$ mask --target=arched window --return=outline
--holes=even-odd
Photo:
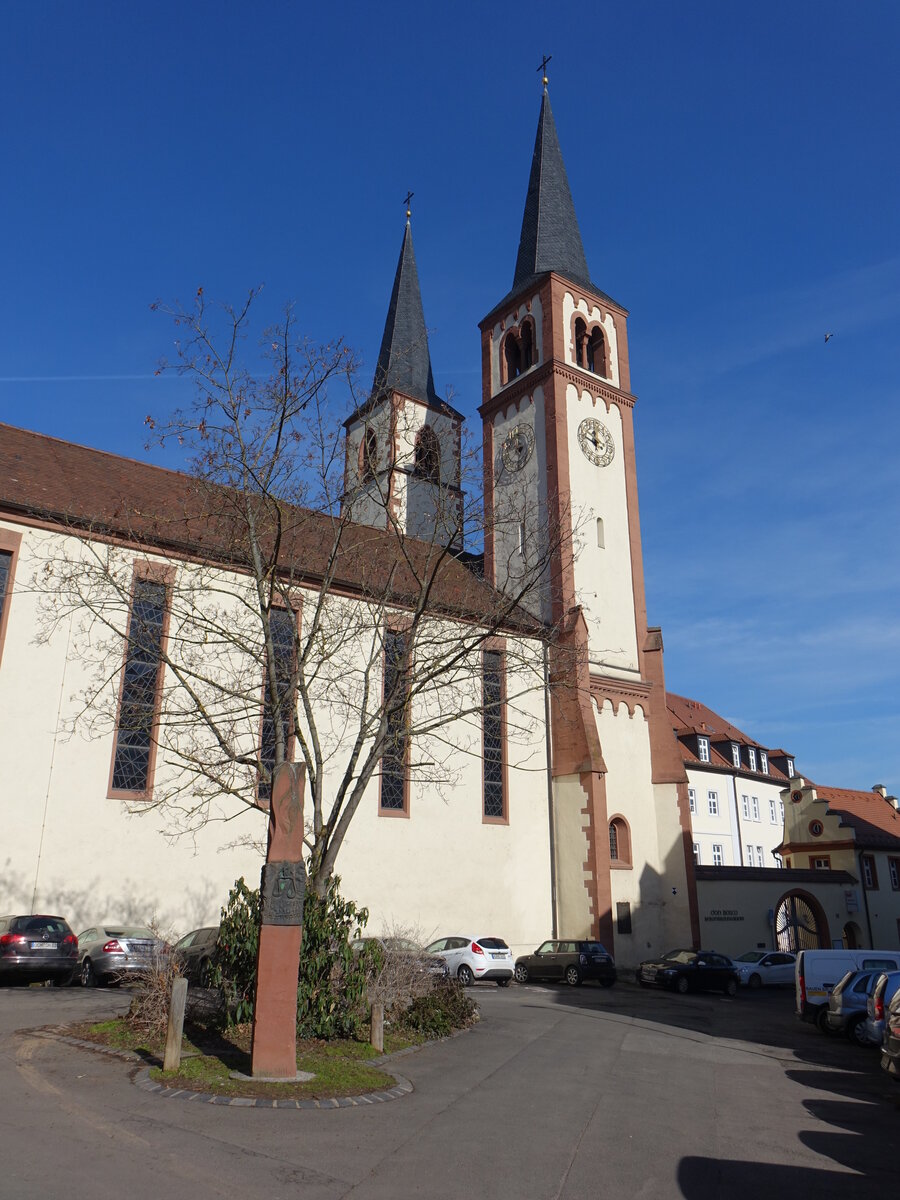
[[[580,318],[575,320],[574,333],[575,363],[584,369],[586,365],[585,353],[587,337],[587,328],[585,322]]]
[[[436,433],[431,426],[426,425],[417,433],[415,448],[414,474],[436,484],[440,484],[440,447]]]
[[[367,427],[360,445],[359,466],[359,471],[361,482],[366,482],[374,478],[376,474],[378,442],[376,432],[372,429]]]
[[[514,330],[507,334],[504,344],[504,353],[506,368],[506,382],[510,382],[520,374],[522,369],[522,359],[520,341]]]
[[[630,830],[627,823],[623,817],[617,816],[609,821],[609,836],[610,858],[611,863],[620,866],[631,866]]]
[[[586,346],[586,355],[587,369],[604,377],[608,376],[606,357],[606,345],[603,333],[599,326],[595,326],[591,331]]]
[[[534,364],[534,334],[533,325],[530,319],[526,319],[521,326],[521,366],[523,372],[528,369]]]

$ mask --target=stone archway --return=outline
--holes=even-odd
[[[863,944],[862,932],[859,926],[853,921],[849,921],[843,926],[842,937],[843,946],[847,949],[855,949],[862,948]]]
[[[793,953],[807,949],[830,948],[831,942],[828,922],[820,902],[811,894],[798,890],[785,893],[775,908],[775,934],[777,947],[780,951]]]

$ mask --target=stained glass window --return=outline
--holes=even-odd
[[[148,790],[154,725],[156,721],[163,632],[166,607],[166,586],[162,583],[147,579],[137,579],[134,586],[128,632],[128,642],[118,714],[112,788],[116,791],[144,793]]]
[[[390,706],[387,718],[387,738],[382,760],[381,793],[380,805],[382,810],[403,812],[405,807],[405,788],[408,735],[407,726],[406,697],[408,693],[408,681],[404,679],[404,660],[407,648],[407,636],[403,631],[388,630],[385,635],[385,666],[384,689],[385,703]]]
[[[502,687],[503,653],[496,651],[485,651],[483,655],[483,753],[484,757],[483,784],[483,811],[486,818],[504,818],[502,716]]]
[[[293,699],[291,690],[295,647],[296,617],[293,611],[278,608],[271,610],[269,620],[275,656],[275,670],[280,706],[280,720],[285,750],[285,761],[289,761],[292,724]],[[265,671],[266,682],[263,714],[258,795],[261,800],[269,800],[271,796],[271,781],[276,762],[276,736],[275,709]]]

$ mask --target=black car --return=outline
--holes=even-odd
[[[729,958],[715,952],[687,949],[676,949],[665,954],[659,959],[642,962],[637,973],[638,981],[642,987],[658,986],[674,990],[681,994],[697,990],[720,990],[731,996],[736,994],[740,979],[739,973]]]
[[[594,980],[604,987],[610,987],[615,983],[617,976],[613,958],[600,942],[586,940],[551,940],[543,943],[533,954],[519,957],[516,961],[514,975],[519,984],[533,980],[563,980],[574,987],[586,980]]]
[[[201,928],[188,933],[175,944],[173,952],[182,975],[191,983],[205,986],[208,982],[208,973],[218,937],[219,926]]]
[[[60,916],[32,914],[28,915],[9,915],[0,917],[0,984],[12,984],[51,980],[59,984],[71,982],[77,963],[78,955],[78,941],[66,920]]]

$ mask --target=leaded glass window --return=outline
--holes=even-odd
[[[502,719],[503,688],[502,684],[503,654],[497,651],[485,651],[483,655],[483,754],[484,758],[483,783],[483,813],[486,818],[504,818]]]
[[[293,672],[296,628],[296,617],[293,611],[280,608],[270,610],[269,621],[274,651],[277,692],[279,699],[279,714],[286,762],[290,757],[289,752],[293,710],[292,678]],[[276,764],[276,714],[268,679],[268,672],[265,672],[266,681],[263,713],[258,794],[261,800],[271,800],[272,777]]]
[[[2,620],[4,611],[12,561],[12,554],[8,551],[0,551],[0,620]]]
[[[388,630],[385,635],[385,664],[384,693],[385,703],[388,707],[386,741],[382,759],[381,795],[380,806],[383,811],[403,812],[405,808],[405,787],[408,738],[407,717],[408,681],[405,670],[405,657],[407,649],[407,634],[401,631]]]
[[[165,584],[148,579],[137,579],[134,586],[128,632],[128,643],[119,706],[111,790],[127,792],[144,793],[148,790],[154,726],[156,722],[162,646],[167,597]]]
[[[609,835],[610,857],[611,861],[617,861],[619,857],[618,846],[618,830],[615,822],[611,822],[609,826]]]

